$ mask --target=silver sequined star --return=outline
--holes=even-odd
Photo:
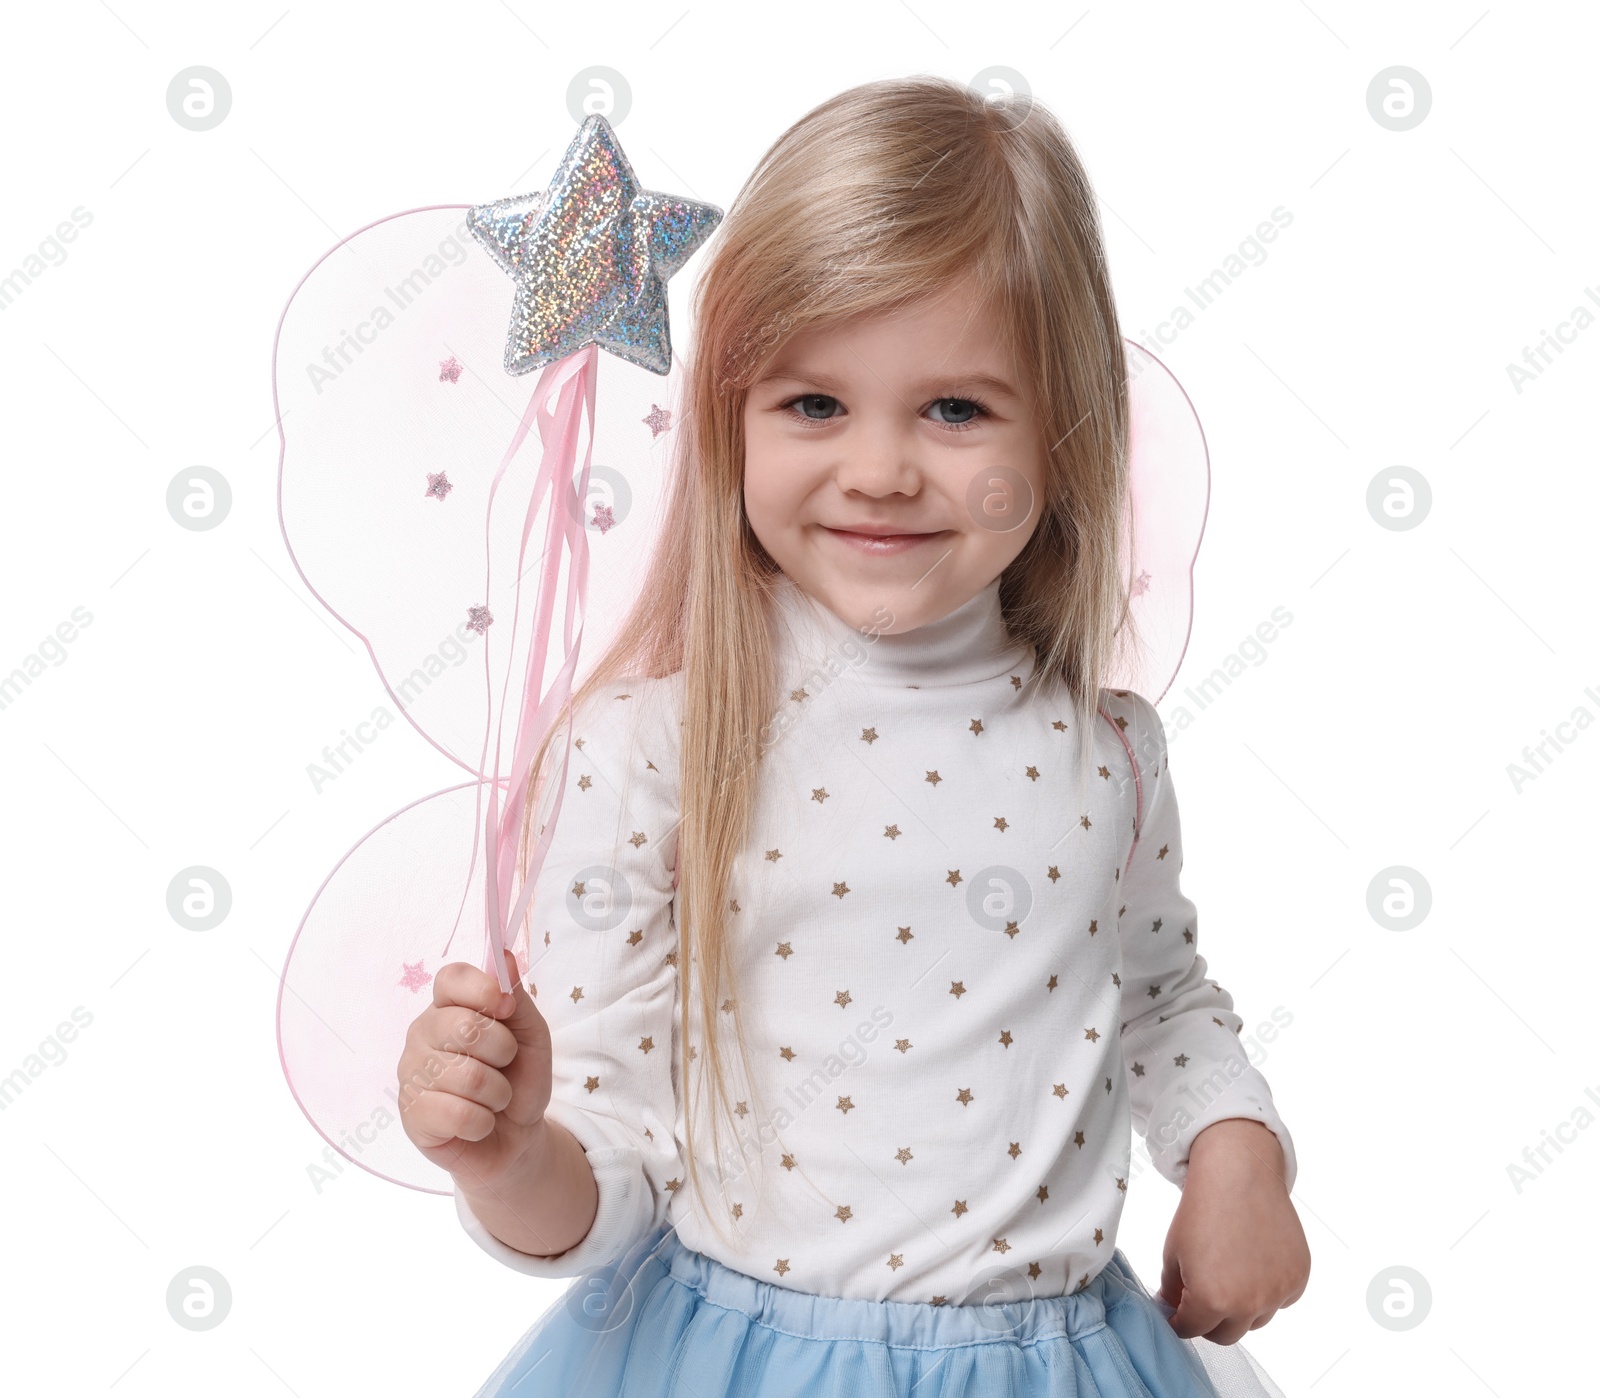
[[[507,373],[520,376],[593,344],[656,374],[667,375],[671,362],[666,285],[720,221],[723,212],[712,205],[641,189],[606,117],[595,112],[582,122],[544,194],[514,196],[470,209],[466,222],[474,235],[515,281],[516,289],[504,363]]]

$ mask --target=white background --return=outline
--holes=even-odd
[[[1293,1396],[1570,1392],[1590,1315],[1587,1257],[1600,1146],[1590,866],[1600,737],[1587,727],[1518,791],[1507,768],[1576,710],[1600,714],[1593,589],[1597,325],[1518,391],[1506,367],[1600,290],[1594,150],[1597,23],[1587,6],[1352,3],[982,5],[864,0],[797,7],[465,4],[206,6],[115,1],[8,9],[0,278],[23,264],[79,205],[93,221],[0,311],[5,470],[0,675],[22,666],[79,606],[94,619],[1,713],[9,992],[0,1025],[0,1072],[28,1078],[0,1113],[6,1180],[6,1387],[59,1394],[470,1394],[560,1287],[500,1269],[460,1233],[450,1202],[347,1169],[318,1191],[307,1174],[323,1147],[284,1087],[273,1032],[276,974],[307,900],[357,835],[448,776],[441,757],[399,724],[317,795],[306,766],[384,696],[365,651],[306,595],[279,536],[270,357],[277,318],[300,275],[341,236],[399,209],[542,190],[574,129],[568,85],[593,64],[624,74],[633,104],[616,130],[644,186],[729,206],[762,150],[813,104],[856,81],[928,70],[967,81],[991,63],[1014,67],[1069,128],[1097,185],[1125,332],[1150,333],[1278,205],[1293,223],[1163,354],[1195,400],[1211,443],[1213,486],[1188,660],[1163,703],[1186,824],[1185,889],[1200,907],[1210,965],[1252,1027],[1280,1008],[1293,1018],[1261,1061],[1300,1151],[1296,1200],[1315,1258],[1308,1292],[1246,1343]],[[1119,1242],[1153,1289],[1176,1191],[1147,1169],[1132,1192]],[[223,872],[234,907],[215,931],[186,931],[166,911],[168,882],[190,864]],[[216,530],[185,531],[167,513],[168,482],[199,464],[228,478],[233,511]],[[194,1334],[169,1318],[167,1286],[194,1265],[217,1269],[233,1289],[227,1322]],[[192,64],[223,74],[233,106],[211,131],[187,131],[167,111],[167,85]],[[1368,113],[1368,82],[1394,64],[1420,71],[1433,95],[1425,121],[1393,132]],[[1413,530],[1382,528],[1366,507],[1369,482],[1400,465],[1428,480],[1432,512]],[[1425,877],[1433,903],[1421,925],[1397,932],[1369,913],[1368,885],[1395,864]],[[1400,1266],[1427,1279],[1429,1314],[1407,1331],[1379,1324],[1367,1298]],[[1281,606],[1293,621],[1204,709],[1184,697]],[[37,1075],[30,1058],[80,1006],[93,1022]],[[1507,1168],[1560,1126],[1570,1140],[1517,1186]],[[671,284],[679,336],[693,272]]]

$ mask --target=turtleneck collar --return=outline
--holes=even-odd
[[[803,591],[786,575],[779,575],[774,592],[779,657],[785,665],[815,663],[830,654],[867,684],[927,688],[975,683],[1010,673],[1022,673],[1030,648],[1011,639],[1003,620],[999,577],[946,616],[906,632],[876,635],[856,629]]]

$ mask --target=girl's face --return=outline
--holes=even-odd
[[[1021,376],[1000,349],[997,328],[970,278],[910,307],[792,336],[764,377],[750,387],[745,406],[744,502],[753,532],[795,585],[850,625],[888,635],[941,619],[992,582],[1019,553],[1036,527],[1042,502],[1046,448]]]

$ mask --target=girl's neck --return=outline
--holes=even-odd
[[[895,687],[928,688],[976,683],[1010,673],[1024,674],[1029,649],[1011,638],[1004,623],[998,578],[944,617],[903,633],[877,635],[857,630],[799,588],[786,574],[780,574],[773,593],[778,653],[786,676],[833,657],[837,666],[856,675],[863,683]]]

